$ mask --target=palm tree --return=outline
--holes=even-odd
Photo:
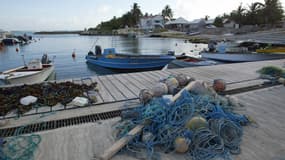
[[[245,15],[245,13],[243,13],[247,10],[242,6],[242,2],[237,9],[237,10],[232,11],[231,15],[230,16],[231,19],[235,21],[235,22],[239,24],[243,24],[244,19]]]
[[[263,4],[259,2],[254,2],[256,3],[253,3],[249,6],[249,10],[247,12],[247,22],[245,23],[253,25],[255,24],[259,24],[263,22],[260,21],[262,21],[261,19],[262,17],[261,12],[264,6]]]
[[[282,6],[279,0],[265,0],[263,11],[264,20],[266,24],[273,24],[281,20],[283,16],[284,10],[283,11]]]
[[[173,16],[173,12],[169,5],[166,5],[164,9],[162,11],[162,15],[166,21],[167,18],[168,19],[170,20]]]
[[[137,3],[134,3],[132,7],[131,13],[134,19],[136,24],[138,23],[140,18],[142,15],[142,13],[140,9],[140,5],[139,7]]]

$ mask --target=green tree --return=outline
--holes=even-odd
[[[262,13],[263,11],[264,23],[267,24],[274,24],[280,21],[283,17],[284,11],[281,4],[279,0],[265,0],[264,7]]]
[[[246,9],[241,5],[243,4],[240,4],[237,9],[238,10],[233,10],[230,15],[230,19],[234,21],[239,24],[243,24],[243,23],[245,19],[245,13]]]
[[[214,25],[217,27],[223,27],[223,18],[219,16],[217,16],[214,21]]]
[[[140,9],[140,5],[139,7],[137,3],[134,3],[132,7],[131,13],[134,19],[135,23],[135,25],[139,23],[140,18],[142,15],[142,13]]]
[[[246,20],[245,24],[253,25],[257,24],[261,24],[263,20],[262,19],[262,10],[264,6],[263,4],[259,2],[255,2],[250,5],[248,10],[247,11],[246,16]]]
[[[164,9],[162,11],[162,15],[166,21],[168,18],[170,20],[173,16],[173,12],[169,5],[166,5]]]

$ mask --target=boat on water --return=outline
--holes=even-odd
[[[185,55],[179,55],[181,56],[176,56],[176,60],[174,60],[170,63],[173,64],[179,67],[187,67],[204,66],[214,65],[218,64],[218,63],[212,60],[210,60],[194,57],[189,56]]]
[[[5,45],[12,45],[20,43],[20,41],[16,38],[4,38],[6,39],[2,39],[2,43]]]
[[[285,47],[273,47],[275,48],[271,48],[257,49],[256,52],[259,53],[276,53],[285,54]]]
[[[163,55],[152,55],[130,54],[125,54],[117,53],[114,48],[105,48],[103,54],[100,46],[96,46],[95,49],[95,55],[91,50],[86,57],[87,62],[96,65],[112,69],[123,70],[141,70],[156,69],[160,69],[162,68],[176,58],[175,57],[174,55],[167,54]]]
[[[245,62],[260,61],[269,60],[280,59],[285,58],[285,54],[281,54],[257,53],[217,53],[213,52],[211,53],[205,52],[200,54],[203,56],[201,57],[205,58],[219,61],[230,62]]]
[[[223,42],[219,43],[216,45],[214,51],[213,49],[213,45],[209,43],[209,51],[204,51],[200,53],[202,57],[203,58],[227,62],[245,62],[258,61],[269,60],[280,59],[285,58],[285,54],[283,54],[267,51],[269,52],[262,52],[262,50],[259,50],[260,47],[265,45],[263,43],[255,42],[244,41],[240,41],[240,42],[231,43],[227,42]],[[260,51],[261,52],[256,52],[256,51]]]
[[[19,67],[5,71],[0,74],[0,81],[4,84],[18,84],[37,83],[42,82],[46,80],[54,71],[54,66],[52,62],[52,61],[49,60],[46,54],[44,54],[42,58],[42,60],[38,59],[31,60],[27,65]]]

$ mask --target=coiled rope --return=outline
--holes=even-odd
[[[155,152],[155,148],[159,146],[164,152],[171,152],[174,148],[174,142],[177,137],[184,137],[189,144],[190,149],[187,154],[196,160],[206,160],[218,157],[226,159],[230,159],[230,153],[234,154],[238,154],[242,135],[242,125],[246,125],[249,122],[246,116],[237,114],[232,112],[234,107],[225,101],[218,98],[207,95],[199,95],[186,91],[184,91],[178,100],[171,104],[167,103],[163,98],[157,98],[153,99],[147,104],[138,106],[137,108],[128,110],[122,114],[122,121],[115,126],[117,139],[126,135],[133,127],[147,121],[151,123],[143,128],[142,135],[138,135],[127,145],[126,150],[139,156],[139,158],[150,159],[159,159],[159,155]],[[185,124],[195,116],[202,116],[210,123],[209,127],[196,130],[196,131],[185,128]]]

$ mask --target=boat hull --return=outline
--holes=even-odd
[[[282,47],[278,48],[266,49],[257,49],[256,52],[261,53],[276,53],[285,54],[285,47],[280,48]]]
[[[8,84],[22,84],[39,83],[45,81],[51,74],[52,73],[54,72],[54,66],[49,66],[51,67],[46,68],[41,71],[31,75],[21,76],[23,77],[9,78],[5,79],[5,82]]]
[[[269,60],[280,59],[285,58],[285,54],[272,54],[254,53],[229,53],[231,54],[225,53],[201,53],[202,57],[205,58],[219,61],[230,62],[245,62],[258,61]]]
[[[137,70],[137,69],[141,70],[145,69],[162,68],[176,58],[173,56],[162,56],[158,58],[150,57],[142,58],[138,56],[121,58],[110,58],[91,56],[86,56],[86,58],[87,62],[93,64],[107,68],[113,69],[128,70]]]

